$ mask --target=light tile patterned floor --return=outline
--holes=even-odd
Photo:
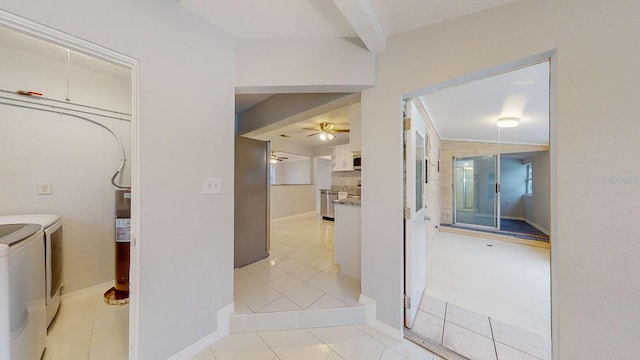
[[[540,335],[444,301],[424,294],[411,331],[413,331],[419,335],[471,359],[485,360],[550,360],[550,340]]]
[[[303,359],[316,360],[442,360],[424,349],[406,340],[399,342],[365,325],[337,327],[240,334],[230,335],[195,356],[191,360],[298,360]]]
[[[63,299],[59,312],[49,328],[47,339],[47,346],[43,360],[97,360],[106,359],[113,360],[128,359],[128,305],[106,305],[103,300],[103,290],[93,293],[85,294],[69,301]]]
[[[360,282],[339,273],[340,266],[334,262],[334,223],[326,220],[315,214],[304,215],[271,223],[271,250],[268,258],[235,270],[234,283],[234,292],[235,312],[239,314],[316,309],[324,309],[348,307],[357,305],[360,292]]]

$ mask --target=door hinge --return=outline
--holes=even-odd
[[[405,294],[403,298],[404,307],[407,309],[411,309],[411,298]]]
[[[137,237],[133,236],[132,237],[133,246],[135,247],[137,242],[136,243],[136,238]]]
[[[411,210],[409,207],[404,207],[403,211],[403,215],[404,219],[408,219],[410,218]]]
[[[403,126],[405,131],[411,130],[411,119],[409,118],[404,118],[404,122]]]

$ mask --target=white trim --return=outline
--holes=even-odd
[[[396,329],[377,319],[376,310],[376,301],[361,294],[359,300],[359,302],[365,306],[366,316],[366,324],[371,327],[388,336],[394,340],[398,341],[402,341],[404,337],[403,329]]]
[[[199,353],[223,338],[229,334],[229,320],[234,311],[234,304],[233,302],[217,311],[217,330],[208,335],[176,354],[170,357],[169,360],[189,360]]]
[[[291,220],[317,214],[320,213],[315,211],[311,211],[309,212],[302,213],[273,219],[269,220],[272,222],[277,222],[287,220]]]
[[[549,230],[548,230],[541,226],[526,218],[522,220],[524,221],[533,227],[542,232],[546,235],[548,236],[550,235]]]
[[[131,222],[132,242],[130,260],[130,279],[129,336],[129,360],[138,360],[139,326],[139,306],[140,280],[139,275],[140,253],[140,243],[141,239],[139,228],[140,211],[138,202],[140,197],[140,134],[141,130],[140,115],[139,61],[131,57],[35,22],[0,9],[0,26],[50,43],[55,44],[104,61],[130,69],[131,73],[132,99],[132,112],[131,116],[132,140],[131,156],[132,212]]]
[[[556,224],[557,216],[557,167],[558,163],[557,140],[557,64],[558,58],[557,53],[557,49],[553,49],[549,54],[550,61],[549,96],[549,110],[550,158],[550,224],[551,262],[551,330],[552,352],[552,359],[558,360],[559,358],[558,318],[559,320],[558,301],[559,288],[558,273],[558,253],[557,228]]]

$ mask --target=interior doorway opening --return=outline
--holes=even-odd
[[[118,346],[112,348],[115,357],[130,354],[135,358],[137,349],[138,275],[139,254],[137,246],[126,247],[130,261],[124,276],[132,280],[129,297],[131,305],[110,307],[103,301],[103,293],[115,284],[116,222],[118,216],[114,193],[116,189],[127,190],[127,239],[133,243],[138,239],[139,195],[138,167],[139,141],[137,69],[138,65],[136,60],[0,10],[0,25],[3,69],[11,72],[3,74],[2,105],[4,135],[12,137],[11,141],[3,141],[3,145],[14,144],[9,161],[18,161],[26,165],[3,173],[3,183],[13,188],[12,200],[3,203],[2,214],[22,213],[52,213],[59,217],[64,231],[60,242],[44,250],[61,264],[54,276],[61,275],[62,294],[60,306],[44,333],[47,338],[45,353],[68,357],[89,352],[93,343],[91,336],[80,341],[74,334],[77,330],[92,334],[75,321],[86,318],[84,311],[101,306],[109,307],[102,316],[114,309],[119,326],[107,329],[118,332]],[[31,184],[34,178],[40,179],[37,196],[18,190],[22,186],[35,189]],[[39,161],[44,161],[47,166],[31,166]],[[94,252],[83,250],[83,246],[93,246]],[[122,91],[105,96],[116,88]],[[91,312],[91,317],[98,316],[98,312]],[[107,335],[102,329],[97,334]],[[26,144],[27,150],[19,150]]]
[[[424,192],[426,232],[422,266],[414,266],[416,257],[409,249],[421,249],[407,230],[408,219],[413,212],[410,202],[405,202],[405,336],[447,359],[482,358],[498,358],[513,350],[523,356],[546,359],[551,358],[551,254],[549,238],[553,216],[549,199],[553,197],[551,182],[552,133],[552,54],[545,54],[406,95],[406,99],[416,104],[416,112],[427,120],[426,133],[430,143],[425,154],[426,171]],[[548,239],[521,239],[520,230],[506,231],[511,224],[522,220]],[[411,163],[405,159],[405,196],[418,188],[411,174]],[[414,271],[425,268],[424,292],[416,296],[411,280],[422,277]],[[499,128],[496,123],[501,118],[518,118],[519,128]],[[530,340],[526,346],[514,343],[507,338],[506,333],[517,334]],[[538,162],[538,185],[533,184],[532,165],[534,157]],[[525,205],[531,210],[535,201],[539,217],[527,219]],[[410,159],[409,149],[412,145],[407,139],[407,121],[405,117],[405,152]],[[536,309],[532,312],[518,307],[523,304]],[[503,298],[520,299],[506,303]],[[482,92],[483,84],[492,84]],[[532,314],[526,318],[516,314]],[[527,213],[533,217],[534,210]]]

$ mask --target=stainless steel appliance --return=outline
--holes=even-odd
[[[262,141],[236,136],[235,141],[235,150],[234,223],[234,267],[238,268],[247,265],[265,258],[269,255],[270,215],[269,211],[270,203],[269,163],[270,157],[270,143]]]
[[[353,169],[356,170],[361,170],[361,155],[359,154],[354,154],[353,159]]]
[[[338,191],[334,190],[322,189],[320,190],[321,196],[321,215],[323,219],[330,220],[334,220],[334,205],[333,200],[338,200]]]

